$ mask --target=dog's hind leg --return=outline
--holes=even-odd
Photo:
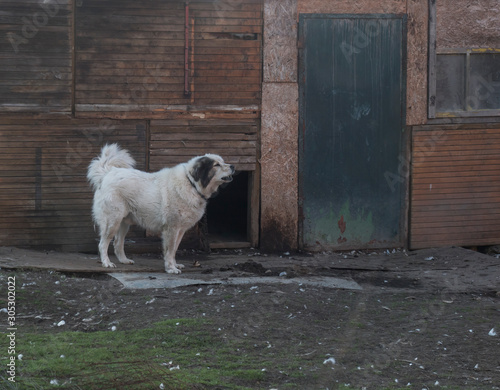
[[[109,245],[113,237],[113,235],[105,235],[101,234],[100,242],[98,247],[102,264],[103,267],[110,268],[116,267],[116,265],[110,261],[108,254],[108,251]]]
[[[120,222],[115,220],[113,224],[111,221],[106,221],[107,223],[103,226],[101,226],[100,231],[100,241],[98,246],[101,260],[103,267],[110,268],[116,267],[116,265],[110,261],[108,254],[108,250],[110,242],[117,233],[120,226]]]
[[[125,254],[124,247],[125,238],[130,226],[124,219],[121,223],[119,228],[115,236],[114,243],[114,250],[115,254],[120,262],[124,264],[134,264],[133,260],[127,258]]]

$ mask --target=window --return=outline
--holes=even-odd
[[[449,50],[445,52],[437,53],[436,58],[435,76],[436,80],[435,101],[435,117],[478,116],[487,116],[500,115],[500,50],[486,49],[472,49],[468,50]]]
[[[500,28],[500,19],[493,16],[497,0],[488,0],[472,8],[470,0],[429,0],[429,76],[428,117],[438,119],[451,119],[456,122],[463,121],[471,121],[478,117],[500,117],[500,36],[498,32]]]

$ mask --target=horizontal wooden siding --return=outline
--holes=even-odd
[[[193,157],[209,153],[213,153],[221,155],[227,163],[234,165],[239,170],[254,171],[256,167],[258,135],[258,126],[256,120],[236,120],[216,119],[212,120],[151,120],[150,163],[150,169],[154,171],[169,166],[184,162]]]
[[[21,1],[12,0],[0,2],[0,113],[8,112],[59,113],[63,112],[70,113],[72,104],[72,6],[73,2],[69,0],[46,1],[42,0]]]
[[[146,126],[144,122],[134,121],[121,122],[105,120],[86,121],[64,120],[35,121],[31,120],[13,120],[8,123],[4,121],[0,126],[0,244],[38,249],[55,249],[69,251],[96,251],[96,242],[97,234],[94,230],[91,213],[92,192],[86,180],[86,173],[89,162],[100,153],[101,146],[105,143],[117,142],[126,149],[130,150],[140,169],[145,169]]]
[[[477,125],[462,125],[460,126],[426,126],[414,128],[413,135],[411,199],[410,246],[413,249],[452,245],[469,246],[498,244],[500,240],[500,128]]]
[[[176,108],[181,110],[190,105],[255,105],[260,103],[261,87],[262,3],[256,0],[208,1],[189,1],[189,35],[188,76],[189,94],[185,95],[185,2],[180,0],[139,2],[132,0],[86,0],[76,7],[76,111],[79,116],[90,116],[97,112],[124,117],[161,117],[162,113]]]

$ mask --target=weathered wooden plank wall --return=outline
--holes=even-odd
[[[447,126],[421,126],[413,129],[413,147],[412,156],[410,248],[413,249],[452,245],[469,246],[497,244],[500,234],[500,177],[498,173],[500,169],[500,126],[470,125],[451,125]]]
[[[11,246],[64,250],[69,251],[95,251],[97,234],[93,229],[91,210],[92,193],[86,179],[87,166],[91,159],[100,153],[100,146],[105,143],[118,142],[130,151],[141,169],[145,169],[146,141],[146,121],[74,120],[35,120],[17,119],[9,121],[3,120],[0,126],[0,241]]]
[[[91,191],[85,179],[87,165],[106,142],[118,142],[134,154],[140,169],[157,170],[208,152],[219,153],[241,170],[253,171],[257,168],[262,68],[262,0],[189,1],[188,96],[184,92],[185,0],[148,0],[140,2],[129,0],[2,0],[0,12],[0,244],[47,249],[94,251],[96,237],[91,218]],[[256,179],[252,192],[253,221],[258,209],[258,200],[253,199],[258,188]]]
[[[256,167],[257,144],[258,140],[258,125],[255,120],[239,121],[221,119],[223,120],[196,121],[192,120],[151,120],[150,157],[150,170],[157,170],[167,166],[171,166],[186,161],[193,156],[202,155],[208,152],[221,155],[227,163],[234,164],[237,170],[254,171]]]
[[[14,0],[0,2],[0,112],[31,112],[35,113],[56,112],[71,113],[72,67],[72,54],[71,50],[72,42],[71,28],[72,18],[72,0],[44,1],[21,1]]]
[[[203,1],[192,1],[189,5],[189,95],[184,94],[185,1],[155,1],[139,2],[131,0],[89,0],[76,7],[76,110],[78,116],[95,116],[95,112],[124,117],[160,117],[174,106],[179,110],[185,110],[185,105],[254,105],[260,103],[261,80],[262,10],[261,1],[249,0],[225,2]]]

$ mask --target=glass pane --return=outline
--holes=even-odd
[[[465,54],[437,54],[436,73],[436,106],[437,112],[446,112],[463,111],[465,108]]]
[[[500,54],[487,53],[481,54],[474,53],[470,55],[470,82],[469,86],[470,96],[468,96],[466,102],[469,110],[473,111],[477,110],[500,109]]]

